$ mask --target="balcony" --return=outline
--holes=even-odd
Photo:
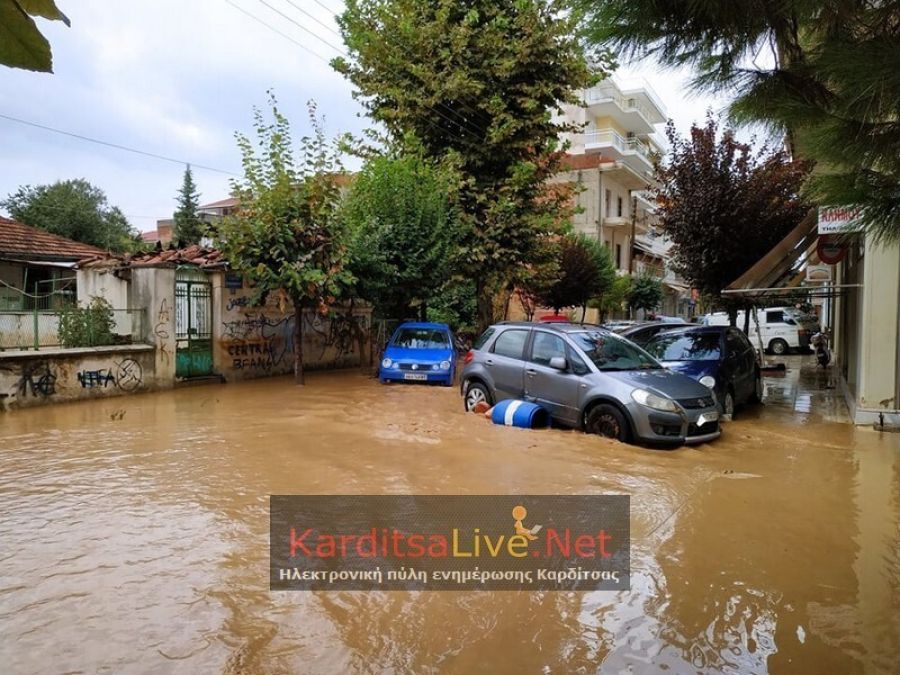
[[[655,112],[636,97],[626,97],[621,94],[616,86],[606,81],[594,87],[583,91],[583,102],[592,116],[611,117],[621,124],[627,130],[641,134],[651,134],[656,131],[655,124],[664,122],[665,118],[659,112]]]
[[[646,144],[636,138],[625,139],[619,133],[611,129],[586,131],[580,138],[585,154],[600,153],[613,160],[623,162],[642,177],[651,174],[653,169],[653,160],[649,149]]]

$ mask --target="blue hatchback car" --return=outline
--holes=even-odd
[[[383,384],[394,381],[431,382],[439,382],[445,386],[452,386],[455,377],[456,365],[453,336],[448,325],[441,323],[420,323],[408,322],[400,325],[392,336],[385,349],[378,376]]]
[[[645,345],[645,349],[659,360],[668,369],[690,376],[714,391],[720,411],[724,414],[733,416],[735,407],[744,403],[760,402],[763,392],[760,366],[754,348],[742,331],[735,328],[722,326],[700,326],[678,329],[659,333]]]

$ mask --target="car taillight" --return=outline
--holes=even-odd
[[[474,352],[470,349],[466,354],[464,358],[464,364],[468,364],[474,360]]]

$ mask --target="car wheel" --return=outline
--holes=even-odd
[[[483,401],[492,406],[493,402],[490,392],[484,385],[478,382],[472,382],[467,385],[464,400],[464,407],[467,412],[471,412],[478,403]]]
[[[624,442],[628,442],[630,435],[630,430],[627,420],[621,411],[613,405],[605,404],[599,404],[592,408],[585,416],[585,430],[589,433],[615,439]]]
[[[750,398],[751,403],[761,403],[764,394],[761,373],[758,367],[755,371],[754,390]]]
[[[769,350],[775,355],[781,356],[787,354],[789,349],[787,342],[782,339],[777,338],[771,341],[769,345]]]

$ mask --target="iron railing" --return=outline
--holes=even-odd
[[[91,322],[86,322],[86,327],[81,339],[85,344],[73,345],[64,345],[60,337],[60,318],[68,310],[43,310],[36,307],[29,310],[8,310],[0,309],[0,350],[13,350],[30,349],[39,350],[43,348],[65,346],[99,346],[103,344],[130,344],[140,342],[143,336],[144,316],[144,309],[109,309],[110,319],[108,325],[94,336]]]

